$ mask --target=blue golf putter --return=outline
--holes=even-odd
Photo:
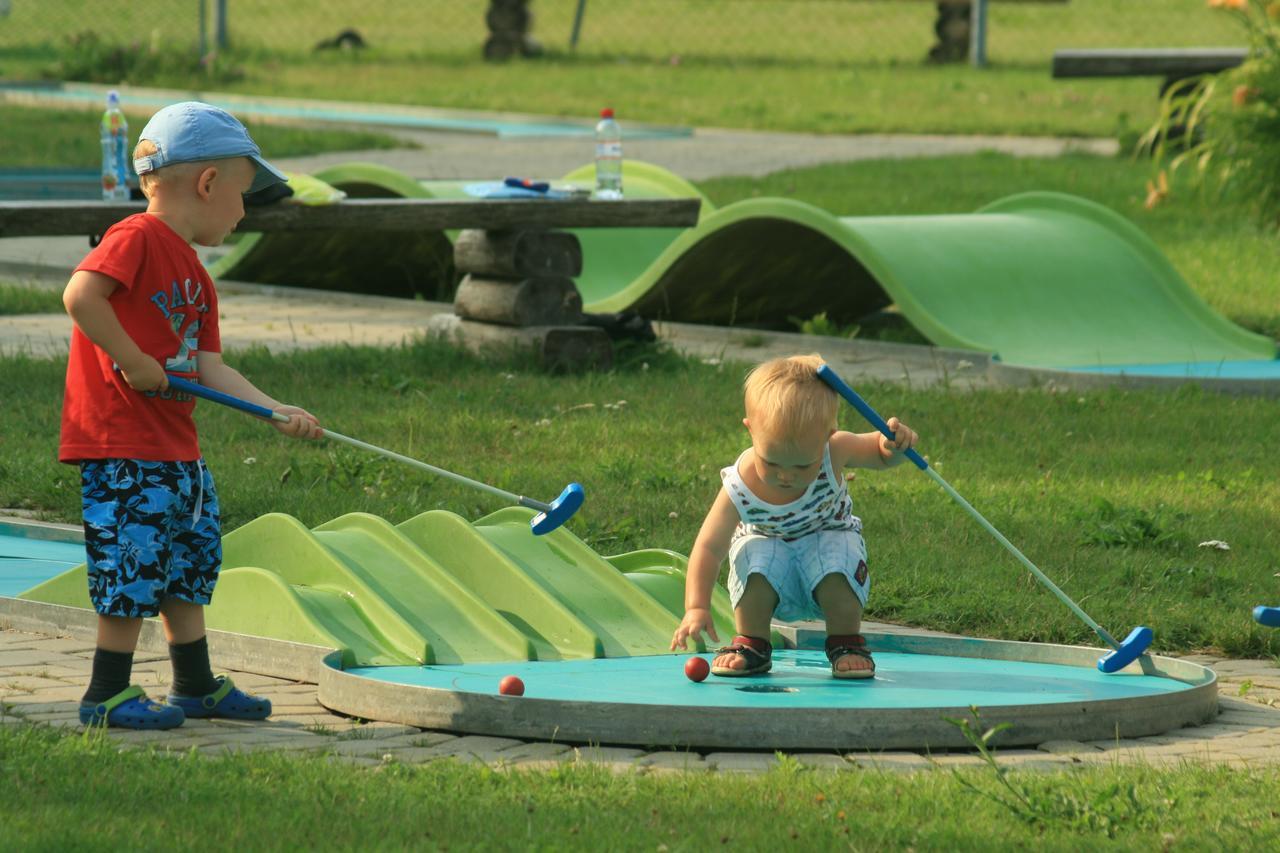
[[[1142,655],[1152,642],[1153,633],[1150,628],[1142,626],[1134,628],[1122,642],[1118,642],[1074,602],[942,478],[917,451],[909,449],[904,453],[909,460],[928,475],[1011,553],[1105,642],[1112,650],[1098,660],[1096,668],[1105,673],[1114,673],[1124,668]],[[847,384],[826,364],[817,370],[818,376],[847,401],[877,430],[892,440],[894,435],[884,420]]]
[[[323,436],[372,452],[497,496],[517,505],[536,510],[538,514],[529,522],[534,535],[543,535],[559,527],[574,515],[584,501],[583,487],[576,482],[568,484],[559,496],[549,504],[509,492],[397,453],[324,428]],[[169,373],[168,379],[171,388],[242,411],[266,420],[288,422],[288,418],[267,408],[209,388]]]

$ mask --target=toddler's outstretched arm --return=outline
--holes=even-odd
[[[842,431],[835,432],[831,440],[833,466],[837,468],[852,467],[883,468],[896,466],[907,459],[903,452],[917,445],[918,437],[916,432],[893,416],[886,423],[895,436],[894,442],[876,431],[858,434]]]
[[[685,649],[690,638],[696,643],[704,632],[715,642],[720,642],[711,615],[711,595],[720,566],[727,555],[733,532],[738,522],[738,515],[727,492],[722,487],[705,519],[690,554],[686,578],[685,614],[673,637],[671,650]]]

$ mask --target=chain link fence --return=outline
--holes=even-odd
[[[287,57],[325,49],[360,49],[372,56],[466,62],[489,56],[538,55],[549,61],[605,62],[798,64],[839,67],[898,64],[965,57],[939,55],[949,38],[953,46],[967,39],[968,7],[960,0],[683,0],[145,0],[0,0],[0,56],[38,57],[65,50],[70,36],[93,31],[101,41],[207,52],[221,44],[240,54]],[[1220,46],[1243,44],[1242,31],[1230,17],[1209,8],[1205,0],[989,0],[986,58],[994,66],[1047,66],[1055,48]]]

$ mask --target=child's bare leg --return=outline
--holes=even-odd
[[[135,652],[143,621],[141,617],[131,617],[111,616],[99,614],[97,625],[97,647],[112,652],[131,654]]]
[[[846,578],[839,574],[829,574],[819,582],[814,591],[814,597],[824,614],[828,635],[859,634],[861,629],[862,605]],[[864,657],[854,654],[847,654],[832,663],[836,669],[846,671],[872,669],[872,663]]]
[[[778,602],[778,596],[766,579],[758,574],[752,574],[734,612],[735,618],[735,629],[739,635],[768,639],[770,631],[770,621]],[[717,657],[713,662],[713,666],[735,669],[744,669],[747,665],[746,659],[736,653],[727,653]]]
[[[204,614],[204,606],[173,598],[166,598],[160,608],[166,639],[170,645],[180,645],[196,641],[204,637],[206,633]]]

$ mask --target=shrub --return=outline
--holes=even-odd
[[[1172,175],[1188,164],[1193,165],[1192,180],[1201,186],[1214,185],[1220,191],[1238,192],[1254,202],[1264,223],[1280,226],[1280,0],[1208,0],[1210,6],[1237,17],[1250,39],[1250,56],[1239,68],[1217,75],[1204,75],[1171,87],[1162,100],[1160,116],[1139,142],[1140,151],[1152,154],[1155,174],[1148,186],[1148,208],[1157,205],[1167,194],[1166,174]]]

